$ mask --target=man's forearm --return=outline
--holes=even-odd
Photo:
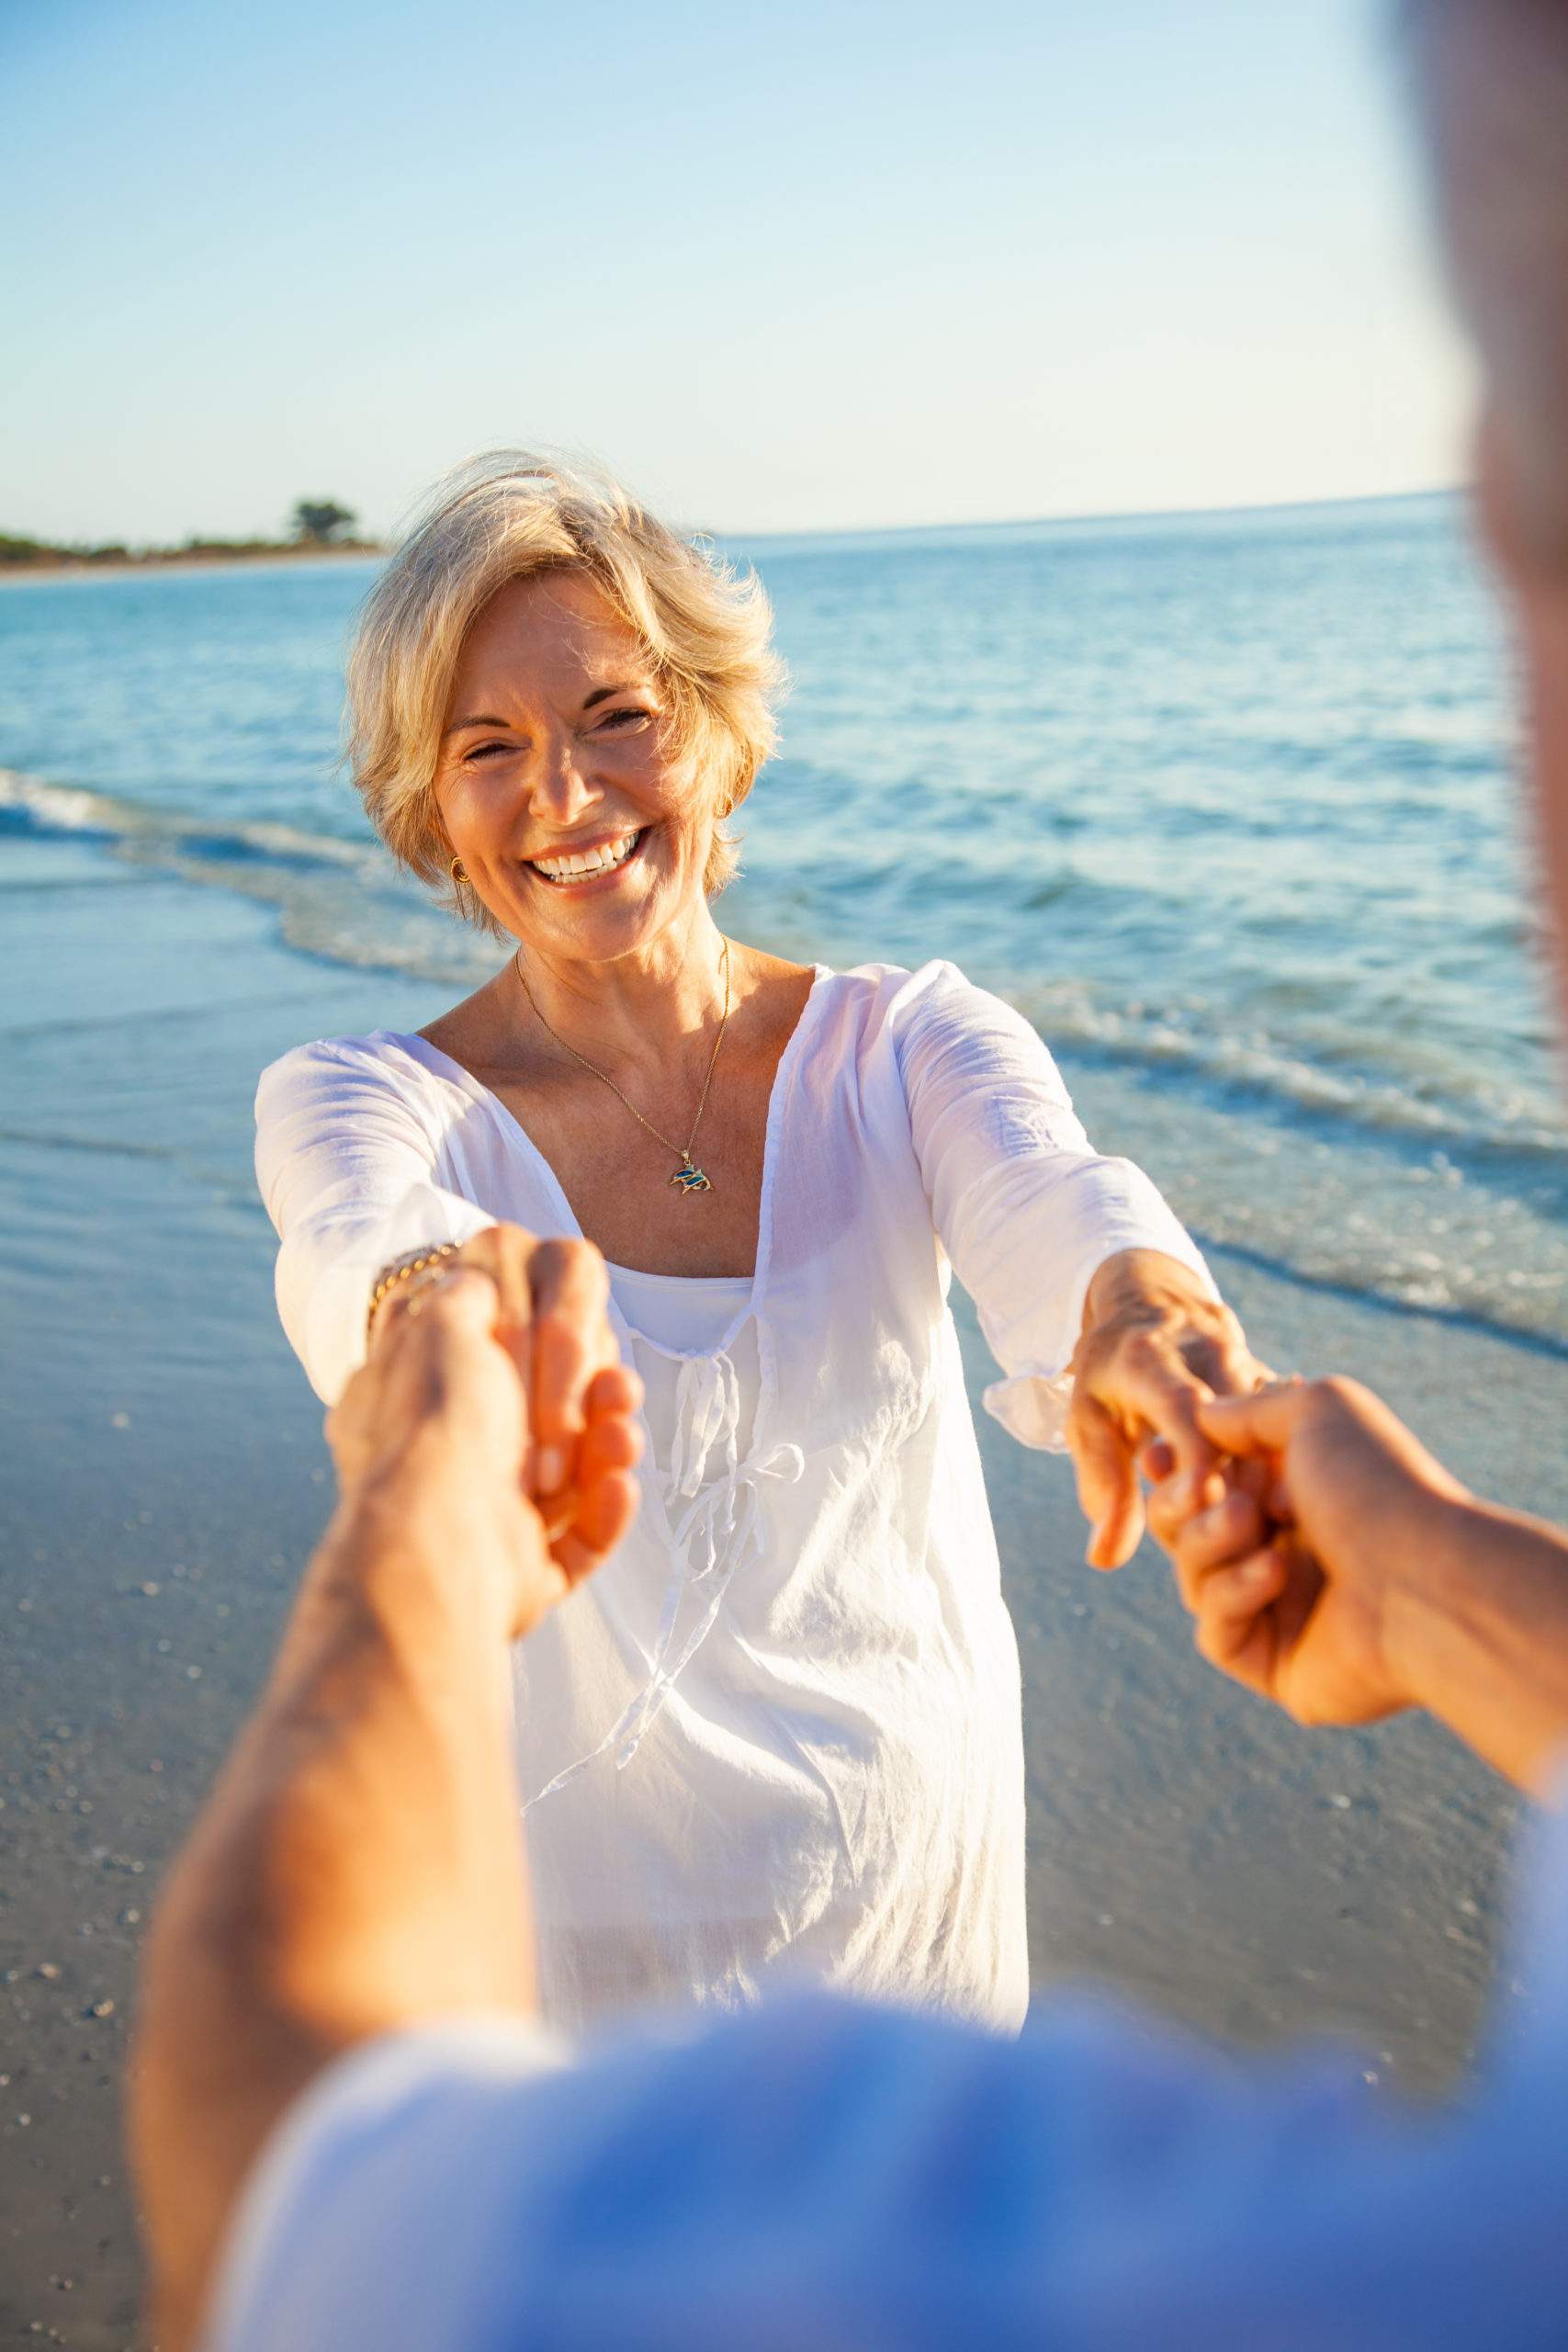
[[[134,2120],[162,2293],[164,2344],[183,2344],[196,2324],[235,2194],[269,2129],[312,2073],[355,2041],[408,2021],[466,2009],[533,2008],[532,1948],[514,1776],[505,1633],[471,1554],[483,1531],[420,1525],[404,1486],[392,1497],[364,1497],[340,1512],[313,1563],[266,1698],[223,1777],[161,1905],[148,1966]]]
[[[1568,1754],[1568,1536],[1541,1521],[1469,1499],[1444,1504],[1439,1528],[1413,1572],[1398,1578],[1388,1602],[1384,1639],[1392,1665],[1415,1699],[1502,1772],[1540,1797],[1548,1796]]]

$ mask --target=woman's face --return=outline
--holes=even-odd
[[[579,573],[558,571],[509,583],[496,594],[470,628],[457,664],[434,780],[434,796],[448,838],[482,902],[509,932],[546,955],[605,962],[649,944],[682,910],[700,902],[716,817],[713,786],[664,757],[664,703],[644,650],[589,581]]]

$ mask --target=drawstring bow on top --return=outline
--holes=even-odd
[[[670,1465],[647,1482],[644,1500],[670,1550],[671,1565],[647,1680],[595,1748],[559,1773],[524,1807],[525,1812],[571,1781],[607,1751],[614,1749],[617,1770],[628,1766],[683,1670],[710,1632],[735,1575],[762,1556],[764,1543],[759,1483],[766,1477],[794,1483],[804,1474],[804,1455],[795,1444],[783,1442],[753,1450],[743,1461],[738,1453],[742,1396],[737,1369],[728,1351],[685,1356],[637,1333],[638,1341],[680,1363]],[[690,1592],[700,1593],[703,1606],[677,1652],[673,1650],[682,1600]],[[722,1465],[713,1484],[705,1484],[716,1451]]]

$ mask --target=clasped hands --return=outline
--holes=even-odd
[[[1391,1617],[1440,1532],[1434,1521],[1469,1498],[1377,1399],[1352,1383],[1279,1384],[1249,1351],[1238,1320],[1177,1260],[1133,1250],[1104,1261],[1089,1286],[1066,1430],[1096,1567],[1116,1568],[1133,1555],[1146,1523],[1171,1558],[1201,1653],[1221,1670],[1309,1723],[1365,1723],[1413,1702],[1390,1638]],[[445,1532],[468,1529],[471,1552],[498,1562],[498,1604],[509,1634],[523,1634],[619,1543],[637,1510],[640,1383],[621,1361],[606,1317],[607,1281],[600,1254],[584,1241],[540,1241],[516,1227],[496,1226],[468,1242],[432,1280],[390,1294],[377,1313],[368,1361],[328,1420],[344,1496],[442,1512]]]
[[[1112,1569],[1132,1556],[1145,1522],[1171,1558],[1200,1653],[1220,1670],[1309,1724],[1366,1724],[1423,1699],[1402,1658],[1404,1618],[1429,1605],[1432,1561],[1453,1548],[1454,1522],[1472,1498],[1378,1398],[1351,1380],[1278,1382],[1251,1354],[1234,1314],[1206,1295],[1185,1266],[1152,1252],[1132,1251],[1105,1261],[1090,1287],[1067,1430],[1082,1505],[1091,1522],[1089,1563]]]
[[[326,1419],[344,1507],[426,1515],[449,1545],[462,1534],[468,1557],[488,1564],[503,1631],[520,1638],[616,1546],[637,1510],[641,1382],[622,1361],[606,1314],[608,1282],[601,1254],[584,1240],[542,1240],[512,1224],[487,1228],[418,1281],[389,1293],[375,1313],[367,1359]]]

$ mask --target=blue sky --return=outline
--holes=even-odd
[[[0,529],[142,539],[277,528],[299,495],[335,494],[380,530],[448,463],[503,441],[588,450],[684,523],[738,533],[1244,503],[1429,487],[1461,471],[1469,383],[1429,264],[1376,0],[987,0],[784,6],[365,0],[0,0]]]

